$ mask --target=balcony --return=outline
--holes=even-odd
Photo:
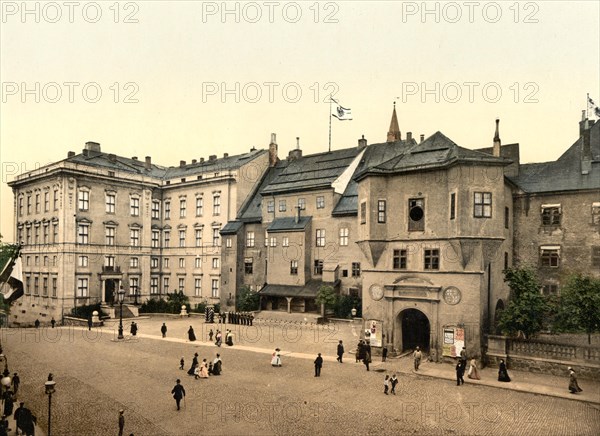
[[[102,268],[102,272],[105,273],[113,273],[120,274],[121,272],[121,267],[119,266],[103,266]]]

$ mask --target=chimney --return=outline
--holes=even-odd
[[[215,155],[210,155],[209,157],[209,161],[213,161],[217,159],[217,156]]]
[[[205,158],[201,157],[199,162],[202,164],[203,162],[204,164],[204,159]]]
[[[579,124],[580,128],[579,131],[581,136],[583,135],[585,131],[589,129],[590,125],[589,126],[589,121],[586,116],[586,111],[584,110],[582,110],[582,118]]]
[[[411,142],[412,140],[412,132],[407,132],[407,134],[406,141]]]
[[[269,145],[269,167],[274,167],[277,163],[279,159],[278,158],[278,146],[276,142],[276,133],[271,133],[271,141]],[[251,152],[255,150],[254,146],[251,150]]]
[[[116,155],[114,154],[109,154],[108,157],[109,161],[113,163],[116,162]]]
[[[302,151],[300,148],[300,138],[296,137],[297,142],[296,147],[297,148],[289,151],[288,158],[287,158],[290,162],[298,159],[303,156],[302,155]]]
[[[151,160],[151,156],[146,156],[145,159],[145,168],[146,170],[150,170],[152,167]]]
[[[367,147],[367,141],[364,137],[364,135],[362,135],[361,139],[358,140],[358,149],[361,150]]]
[[[101,148],[99,143],[90,141],[85,143],[85,150],[87,150],[97,152],[101,152]]]
[[[295,223],[298,224],[300,219],[301,211],[301,207],[296,205],[297,213],[295,216]]]
[[[229,154],[228,153],[224,153],[223,158],[228,158],[229,156]]]
[[[421,144],[424,140],[424,134],[420,134],[420,142]]]
[[[89,155],[89,149],[85,148],[82,152],[82,154],[84,157],[88,157]]]
[[[77,154],[73,151],[69,151],[68,154],[68,156],[66,157],[70,158],[75,156]]]
[[[180,160],[180,167],[184,167],[186,165],[186,161],[184,160]]]
[[[251,147],[250,152],[252,152],[256,151],[256,147],[252,146],[254,147]]]
[[[197,163],[197,160],[196,159],[192,159],[192,162],[190,163],[195,164]]]
[[[131,159],[135,161],[139,160],[138,159],[138,157],[137,156],[133,156]]]
[[[496,120],[496,126],[495,135],[493,141],[493,156],[498,157],[500,157],[501,143],[501,141],[499,135],[499,123],[500,121],[498,117]]]
[[[591,170],[592,159],[591,146],[591,132],[589,119],[586,116],[586,111],[582,111],[582,120],[580,123],[580,136],[582,144],[581,157],[581,175],[587,175]]]

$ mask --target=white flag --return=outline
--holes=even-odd
[[[333,116],[340,120],[352,120],[353,118],[352,119],[351,109],[342,107],[336,100],[332,99],[331,100],[337,105],[333,107],[332,113],[332,117]]]

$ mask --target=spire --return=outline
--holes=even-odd
[[[496,120],[496,128],[494,137],[493,142],[493,155],[499,157],[500,155],[501,142],[499,134],[499,123],[500,121],[498,117]]]
[[[401,134],[398,121],[395,107],[396,103],[394,101],[394,106],[391,120],[389,130],[387,134],[387,142],[393,142],[401,140]]]

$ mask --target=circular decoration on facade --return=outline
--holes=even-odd
[[[380,300],[384,297],[384,292],[383,288],[380,285],[374,284],[370,287],[370,293],[373,300]]]
[[[459,303],[461,300],[461,291],[456,287],[451,286],[451,287],[446,288],[443,293],[444,300],[447,304],[451,305],[455,305]]]

